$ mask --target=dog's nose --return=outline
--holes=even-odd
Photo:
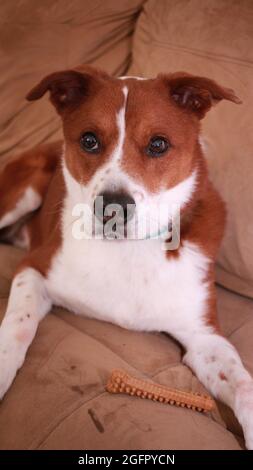
[[[133,198],[127,193],[122,191],[120,192],[108,192],[110,191],[99,194],[95,199],[94,204],[94,212],[97,218],[105,224],[109,220],[116,215],[119,215],[119,219],[121,214],[123,214],[123,220],[118,221],[125,224],[132,219],[135,209],[135,202]],[[108,212],[108,216],[105,212],[106,207],[110,205],[110,207]],[[119,207],[123,210],[118,214],[117,210]],[[115,210],[113,210],[113,205],[115,205]]]

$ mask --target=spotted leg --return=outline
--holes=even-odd
[[[184,337],[183,342],[187,351],[183,361],[188,364],[212,395],[218,398],[232,408],[243,429],[247,448],[253,450],[253,379],[244,367],[238,354],[234,347],[223,337],[215,333],[204,332],[203,334],[197,333]]]
[[[13,281],[6,313],[0,328],[0,399],[3,397],[13,381],[18,370],[23,364],[27,350],[31,343],[35,335],[39,322],[51,308],[51,301],[46,291],[43,275],[34,269],[29,267],[24,269],[16,275]]]

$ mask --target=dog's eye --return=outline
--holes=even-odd
[[[163,137],[159,136],[154,136],[156,137],[151,138],[147,148],[147,154],[152,157],[157,157],[161,156],[168,150],[169,146],[169,142]]]
[[[81,136],[80,143],[81,148],[87,152],[92,153],[98,153],[100,149],[100,144],[99,140],[95,134],[91,132],[86,132]]]

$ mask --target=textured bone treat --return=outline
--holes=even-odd
[[[133,377],[121,370],[114,370],[106,386],[107,391],[111,393],[125,393],[130,395],[148,399],[159,402],[188,408],[202,412],[210,411],[214,408],[215,404],[214,400],[209,396],[202,395],[197,393],[180,391],[176,389],[171,389],[164,386]]]

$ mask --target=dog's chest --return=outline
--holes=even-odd
[[[207,262],[206,258],[190,245],[181,249],[181,254],[178,259],[168,258],[159,240],[120,241],[98,240],[76,240],[70,235],[65,241],[53,261],[52,266],[47,278],[47,286],[54,303],[65,307],[74,312],[114,323],[127,328],[142,330],[167,330],[169,322],[172,331],[174,323],[176,328],[203,315],[203,300],[206,296],[206,287],[203,281],[206,272]]]

